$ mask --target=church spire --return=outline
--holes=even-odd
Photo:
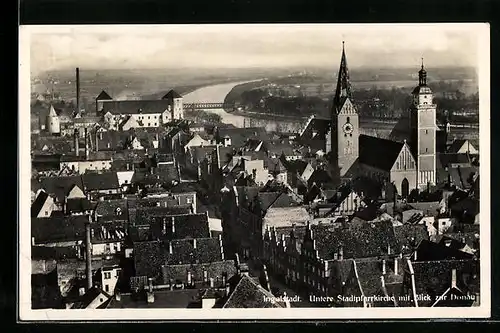
[[[424,70],[424,66],[423,57],[422,59],[422,63],[420,71],[418,72],[419,76],[419,86],[426,86],[426,78],[427,74],[425,68]]]
[[[339,107],[341,102],[342,98],[349,97],[347,98],[352,98],[351,93],[351,87],[348,70],[345,52],[344,41],[342,43],[342,53],[339,72],[338,75],[338,80],[334,99],[334,103],[335,107]]]

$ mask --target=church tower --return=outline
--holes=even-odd
[[[436,182],[436,132],[437,128],[436,121],[436,106],[433,102],[433,94],[431,90],[427,85],[427,74],[422,60],[422,65],[419,73],[419,84],[412,92],[413,101],[410,110],[410,143],[413,152],[417,160],[417,187],[424,190],[429,184],[434,185]]]
[[[331,146],[332,166],[334,170],[338,165],[338,176],[344,177],[348,171],[358,158],[359,152],[359,115],[352,101],[352,94],[345,52],[344,41],[335,95],[333,100],[332,111]]]

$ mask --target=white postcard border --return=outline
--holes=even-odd
[[[349,24],[349,29],[355,28],[364,29],[373,27],[392,29],[396,26],[437,26],[478,31],[478,66],[480,117],[480,249],[481,253],[480,274],[480,306],[463,308],[317,308],[251,309],[114,309],[92,310],[31,310],[31,260],[30,199],[29,201],[31,171],[30,140],[30,39],[32,32],[62,32],[71,33],[76,26],[20,26],[19,43],[19,143],[18,161],[19,171],[18,199],[19,205],[18,219],[19,235],[18,288],[18,319],[22,321],[103,321],[170,320],[261,320],[374,319],[489,318],[491,309],[491,272],[490,221],[490,54],[490,28],[488,23],[442,23],[438,24]],[[123,29],[154,28],[159,26],[147,25],[122,26],[118,25],[109,26],[96,25],[89,28],[96,32],[112,31]],[[173,28],[183,29],[187,25],[178,25]],[[265,25],[250,25],[259,28]],[[344,24],[334,24],[341,28]],[[219,25],[206,25],[211,28]]]

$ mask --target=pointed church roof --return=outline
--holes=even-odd
[[[97,97],[96,100],[112,100],[112,98],[108,93],[103,90]]]
[[[352,98],[351,85],[349,75],[344,46],[344,41],[343,44],[342,53],[336,89],[333,106],[337,112],[339,110],[344,102],[348,98]]]
[[[53,106],[54,105],[50,105],[49,114],[49,116],[53,117],[57,117],[58,115],[56,111]]]
[[[162,99],[167,99],[182,98],[182,96],[180,94],[173,90],[170,90],[167,94],[162,97]]]

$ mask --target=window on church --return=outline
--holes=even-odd
[[[347,121],[349,124],[350,121],[350,117],[347,117]]]
[[[425,148],[425,152],[427,153],[428,152],[428,148]]]
[[[428,130],[425,130],[425,134],[428,134]]]

